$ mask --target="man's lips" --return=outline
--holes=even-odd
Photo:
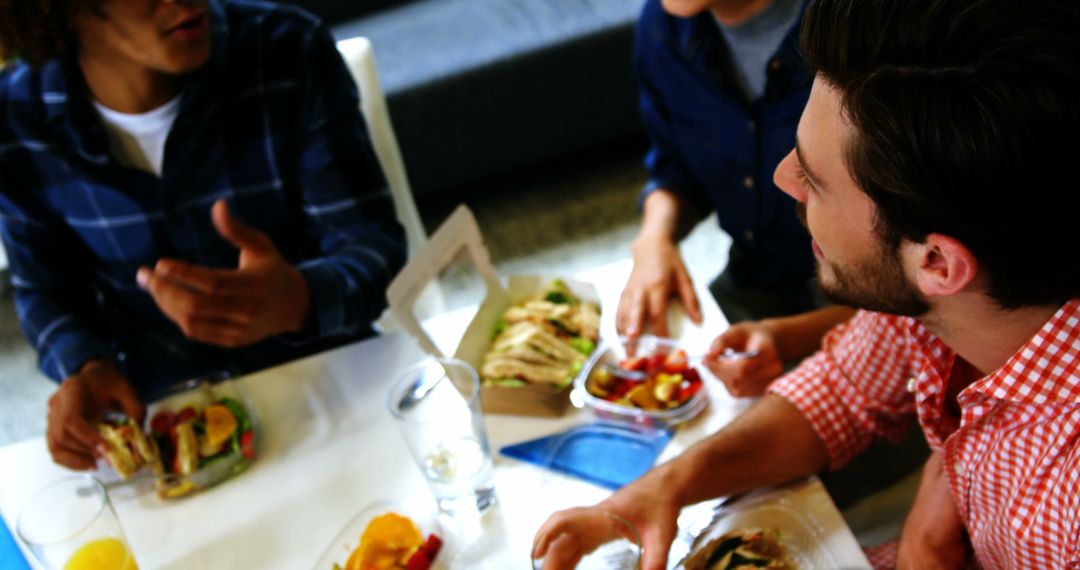
[[[186,18],[174,25],[166,29],[166,35],[178,35],[182,37],[195,37],[202,34],[207,27],[208,21],[206,13],[200,13]]]

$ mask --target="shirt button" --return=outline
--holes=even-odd
[[[746,189],[753,189],[754,185],[754,178],[748,175],[743,178],[742,183]]]
[[[775,70],[773,71],[780,69],[782,65],[781,61],[778,59],[772,59],[769,65],[770,69]]]
[[[912,377],[907,380],[906,386],[906,390],[910,393],[914,393],[916,390],[916,378]]]
[[[744,233],[744,237],[747,242],[753,242],[754,238],[754,232],[751,230],[746,230]]]
[[[963,477],[965,474],[965,468],[963,464],[959,462],[957,462],[954,467],[954,471],[958,476]]]

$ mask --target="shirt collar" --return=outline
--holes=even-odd
[[[969,389],[997,399],[1020,403],[1043,404],[1050,402],[1069,404],[1080,403],[1080,299],[1074,299],[1064,304],[1023,347],[1019,350],[998,370],[971,385]]]
[[[973,383],[961,392],[962,401],[975,394],[1000,400],[1028,404],[1044,404],[1051,402],[1070,404],[1080,402],[1080,299],[1075,299],[1063,305],[1040,329],[1036,334],[998,369]],[[918,320],[911,318],[908,322],[908,333],[914,345],[918,346],[934,368],[946,379],[956,354]]]
[[[675,44],[677,51],[688,61],[692,61],[707,68],[726,67],[729,63],[721,63],[728,53],[728,48],[713,14],[708,10],[689,18],[673,18],[677,22],[671,39]],[[801,62],[802,57],[799,51],[798,41],[803,15],[809,0],[801,0],[798,16],[795,23],[782,40],[777,55],[782,58]],[[803,69],[800,74],[806,75]]]

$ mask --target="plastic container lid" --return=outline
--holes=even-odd
[[[652,467],[659,454],[671,439],[671,434],[665,430],[622,423],[599,422],[574,427],[564,432],[504,447],[500,451],[503,455],[535,464],[557,472],[572,476],[612,490],[616,490],[641,476]]]

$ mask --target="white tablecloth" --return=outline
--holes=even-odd
[[[413,340],[400,333],[391,333],[242,378],[256,405],[264,426],[257,459],[248,472],[195,496],[175,502],[161,502],[154,496],[121,491],[113,493],[114,506],[141,568],[229,570],[248,568],[292,570],[310,568],[339,529],[359,510],[374,501],[399,501],[434,511],[434,502],[422,477],[405,448],[385,406],[386,388],[397,373],[423,357]],[[498,505],[481,519],[483,527],[471,545],[461,545],[451,567],[486,569],[528,568],[531,539],[537,527],[553,510],[603,499],[607,491],[496,454],[495,477]],[[71,472],[52,464],[42,437],[0,448],[0,513],[12,530],[23,503],[36,489]],[[487,428],[493,449],[557,432],[590,419],[586,410],[574,410],[558,420],[488,415]],[[751,403],[732,399],[715,380],[710,387],[712,403],[705,414],[679,431],[660,459],[672,456],[731,420]],[[578,275],[596,284],[604,303],[603,335],[614,333],[614,309],[631,265],[627,260]],[[699,288],[706,319],[701,327],[683,321],[673,333],[691,352],[704,351],[711,339],[728,325],[705,289]],[[852,536],[819,484],[809,491],[818,503],[833,550],[840,548],[856,566],[865,562]],[[464,309],[429,320],[424,327],[448,355],[472,314]]]

